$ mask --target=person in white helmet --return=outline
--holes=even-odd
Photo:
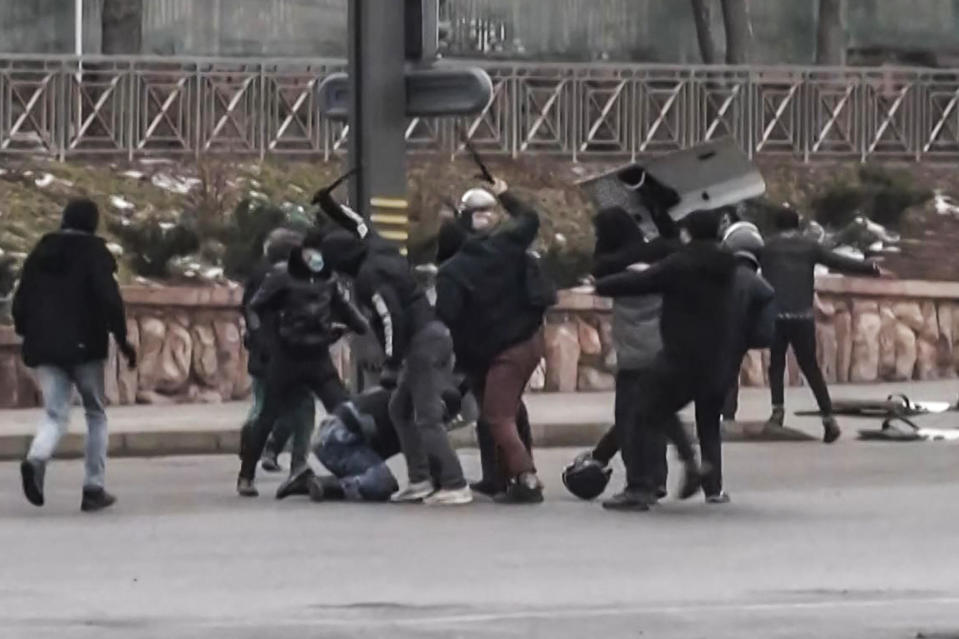
[[[451,330],[458,365],[467,373],[473,390],[481,402],[481,415],[488,432],[505,487],[493,497],[501,503],[537,503],[543,500],[542,489],[529,448],[520,436],[516,418],[528,380],[542,359],[545,350],[542,330],[545,312],[555,299],[555,293],[545,281],[538,262],[528,253],[541,225],[537,212],[510,193],[504,180],[496,180],[491,193],[479,189],[468,192],[461,203],[469,212],[473,232],[454,255],[442,264],[437,279],[437,314]]]

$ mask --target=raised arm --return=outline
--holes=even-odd
[[[844,256],[829,250],[818,244],[817,262],[831,269],[844,273],[855,274],[873,277],[880,277],[881,271],[876,263],[866,260],[860,260]]]
[[[318,204],[323,212],[327,216],[337,224],[355,235],[361,239],[365,239],[375,232],[367,220],[348,206],[341,204],[334,199],[331,192],[327,189],[322,189],[314,196],[314,203]]]
[[[631,265],[638,263],[654,264],[664,259],[676,251],[676,246],[671,242],[662,238],[649,242],[636,242],[626,246],[616,252],[600,256],[594,256],[592,275],[598,278],[622,272]]]

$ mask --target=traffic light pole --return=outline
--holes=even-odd
[[[362,169],[352,178],[350,197],[353,208],[371,219],[375,228],[385,237],[405,247],[408,237],[408,216],[406,194],[406,150],[405,146],[406,108],[404,2],[377,0],[349,0],[349,71],[351,87],[349,130],[351,166]]]

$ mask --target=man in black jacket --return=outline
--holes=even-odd
[[[325,214],[346,229],[328,234],[323,243],[323,251],[334,270],[353,278],[357,302],[368,311],[386,356],[383,384],[396,389],[391,402],[391,415],[400,437],[407,463],[409,484],[391,498],[396,503],[422,502],[432,505],[457,505],[472,502],[472,495],[464,477],[460,462],[449,441],[443,425],[442,391],[450,386],[453,363],[453,348],[449,330],[439,321],[422,288],[417,284],[406,259],[393,244],[383,238],[360,216],[334,199],[328,189],[323,189],[314,198]],[[430,474],[429,457],[439,461],[441,481],[439,490],[435,489]]]
[[[248,318],[252,331],[268,325],[269,353],[262,409],[254,421],[245,427],[241,439],[241,466],[236,489],[241,496],[254,497],[258,494],[253,482],[257,463],[274,424],[305,389],[315,394],[329,412],[349,397],[330,356],[329,348],[342,334],[333,323],[340,323],[360,334],[367,330],[366,322],[341,291],[319,247],[322,240],[316,235],[307,238],[302,247],[293,249],[286,268],[279,267],[270,272],[248,305]],[[306,459],[312,423],[302,424],[294,436],[294,458],[291,464],[291,477],[277,490],[277,498],[307,491],[308,478]]]
[[[26,365],[34,369],[44,399],[44,416],[21,468],[23,490],[31,504],[43,506],[45,468],[61,438],[68,428],[73,387],[77,389],[84,407],[88,429],[85,451],[85,475],[81,506],[84,511],[100,510],[114,504],[115,498],[104,489],[108,438],[104,391],[105,369],[110,333],[114,337],[130,368],[136,367],[136,352],[128,340],[124,306],[115,277],[116,263],[102,239],[95,235],[100,220],[96,204],[88,200],[73,200],[64,209],[60,231],[45,235],[27,258],[13,303],[15,330],[23,339],[22,356]]]
[[[461,199],[459,208],[454,212],[456,216],[443,222],[438,232],[436,263],[441,266],[456,255],[468,239],[479,232],[473,222],[474,215],[482,222],[488,210],[496,208],[499,204],[495,196],[485,189],[475,188],[466,192]],[[500,463],[497,458],[496,443],[492,435],[489,423],[481,413],[476,421],[477,442],[480,453],[482,479],[470,484],[472,490],[491,497],[504,493],[507,487],[507,478],[503,476]],[[528,452],[532,455],[532,437],[528,411],[525,403],[521,398],[515,418],[519,436]],[[473,374],[473,380],[463,371],[461,362],[457,360],[457,372],[465,377],[468,384],[476,380],[485,380],[485,374]],[[481,393],[481,389],[469,389],[475,399]],[[457,340],[454,334],[454,347]]]
[[[261,321],[269,321],[270,317],[260,317],[261,325],[255,329],[250,326],[254,321],[249,312],[252,299],[272,271],[286,269],[292,251],[302,244],[304,237],[300,232],[285,228],[278,228],[271,232],[264,243],[264,262],[256,267],[245,284],[241,307],[246,321],[246,332],[244,342],[248,352],[248,370],[253,384],[253,402],[246,422],[252,424],[262,409],[266,388],[266,381],[272,336],[270,326],[264,326]],[[310,432],[315,422],[315,399],[307,389],[302,389],[295,398],[291,398],[285,414],[277,422],[264,448],[260,466],[267,472],[277,472],[281,470],[278,457],[292,434],[304,430]],[[293,460],[306,459],[306,449],[294,451]],[[302,446],[306,446],[306,442],[295,440]],[[298,464],[294,463],[291,467],[291,473]]]
[[[652,364],[643,369],[643,392],[636,409],[640,427],[665,429],[668,440],[673,442],[685,467],[681,498],[689,498],[699,490],[704,479],[687,436],[678,422],[668,418],[695,399],[698,413],[714,403],[717,425],[719,410],[730,380],[730,372],[738,363],[734,358],[736,332],[744,330],[737,322],[737,312],[734,306],[735,258],[717,245],[718,216],[708,212],[695,212],[682,219],[683,236],[687,244],[683,249],[641,272],[628,272],[600,279],[596,284],[597,294],[613,297],[632,296],[656,293],[664,295],[660,326],[664,349]],[[639,491],[627,489],[603,504],[606,508],[646,510],[654,499]]]
[[[793,210],[781,208],[775,217],[778,234],[768,239],[761,255],[762,274],[774,288],[778,315],[771,355],[769,374],[773,409],[768,425],[782,428],[785,414],[784,399],[784,377],[787,347],[792,346],[801,369],[815,396],[822,416],[825,443],[832,443],[840,437],[841,431],[832,413],[831,399],[816,358],[816,335],[814,311],[815,265],[822,264],[837,271],[878,278],[883,273],[876,263],[851,259],[832,252],[800,232],[800,215]]]
[[[479,230],[466,240],[458,252],[441,266],[437,280],[437,315],[451,329],[458,366],[469,376],[471,387],[481,403],[481,415],[495,444],[496,456],[507,483],[503,492],[494,498],[502,503],[537,503],[542,501],[542,485],[537,477],[531,453],[520,436],[516,419],[526,385],[544,355],[542,327],[547,306],[534,299],[538,269],[528,252],[539,231],[540,221],[537,212],[508,191],[506,183],[498,179],[491,188],[511,218],[506,222],[496,206],[490,206],[473,212],[473,226]]]

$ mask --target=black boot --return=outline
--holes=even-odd
[[[656,501],[647,492],[635,489],[627,488],[621,492],[617,493],[602,503],[602,507],[607,510],[626,511],[634,511],[641,512],[650,510],[650,506]]]
[[[479,481],[471,483],[470,486],[471,490],[475,492],[489,497],[493,497],[501,492],[501,488],[497,486],[497,482],[484,478]]]
[[[836,420],[833,416],[828,416],[823,418],[824,435],[823,440],[825,444],[832,444],[840,438],[841,434],[841,430]]]
[[[281,472],[283,469],[278,460],[278,453],[274,452],[268,445],[261,457],[260,464],[261,468],[266,472],[273,473]]]
[[[510,481],[505,491],[494,496],[494,502],[502,504],[534,504],[543,502],[543,494],[542,485],[535,473],[527,472],[522,474],[514,480]]]
[[[689,462],[685,464],[684,477],[680,490],[679,499],[684,500],[689,499],[699,492],[702,487],[703,478],[706,473],[694,462]]]
[[[111,506],[116,502],[116,498],[112,495],[102,488],[84,488],[81,503],[81,510],[84,512],[93,512],[102,510]]]
[[[40,507],[44,505],[44,487],[45,463],[33,460],[24,460],[21,464],[21,472],[23,491],[28,501],[35,506]]]
[[[256,488],[253,478],[245,478],[241,476],[237,480],[237,488],[236,486],[237,494],[242,497],[253,498],[260,496]]]
[[[304,495],[309,495],[310,480],[315,476],[312,470],[309,466],[303,466],[299,471],[293,474],[277,488],[276,499],[281,500],[289,496]]]

